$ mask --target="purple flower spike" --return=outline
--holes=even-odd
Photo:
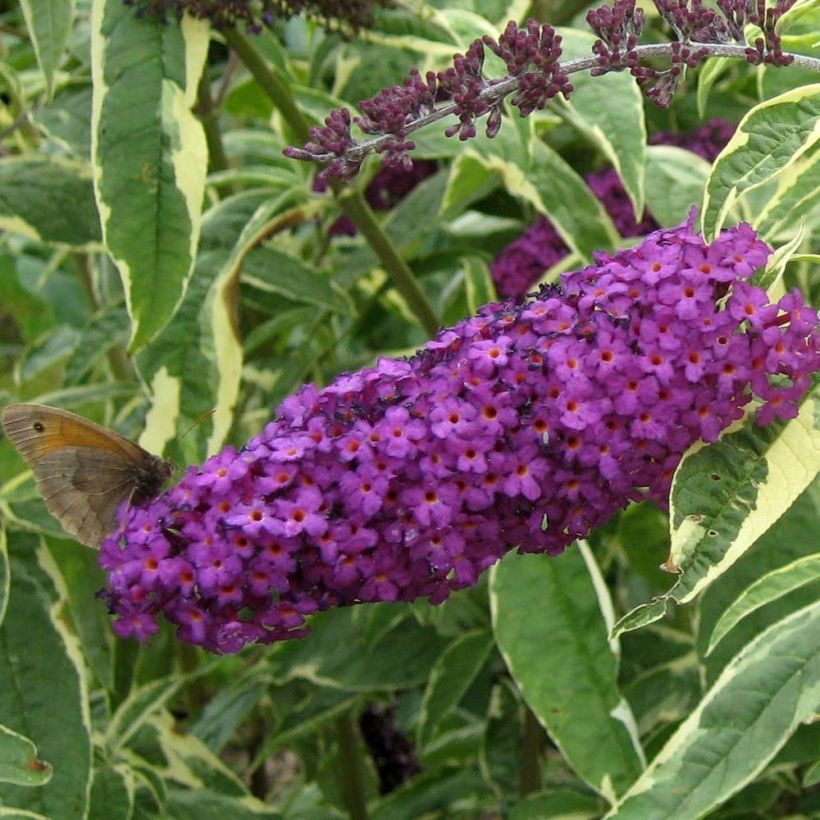
[[[683,452],[698,438],[713,441],[755,395],[763,400],[759,420],[793,418],[812,373],[820,369],[820,322],[795,291],[773,304],[746,279],[771,253],[747,225],[727,230],[709,246],[693,232],[693,219],[677,228],[655,232],[636,248],[598,257],[595,264],[564,276],[561,287],[544,288],[528,303],[492,303],[433,340],[409,360],[380,359],[375,367],[343,375],[321,391],[309,384],[281,404],[276,418],[238,452],[228,447],[149,504],[120,510],[119,529],[103,542],[99,561],[108,574],[107,600],[121,636],[151,637],[160,613],[177,626],[179,638],[220,653],[305,635],[305,617],[314,611],[372,601],[445,600],[452,591],[471,584],[509,549],[556,554],[637,498],[667,499],[672,474]]]

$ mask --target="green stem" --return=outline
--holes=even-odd
[[[245,37],[236,28],[226,28],[223,33],[227,43],[242,61],[257,82],[282,115],[297,139],[305,143],[309,137],[309,126],[297,106],[288,86],[270,68],[267,63]]]
[[[353,222],[369,243],[390,275],[391,279],[397,290],[401,293],[429,336],[434,336],[440,327],[438,317],[416,278],[368,204],[359,189],[351,187],[343,191],[339,198],[340,205],[345,213]]]
[[[222,140],[221,132],[209,87],[207,65],[201,77],[198,87],[197,113],[202,124],[206,139],[209,156],[209,167],[212,172],[228,169],[228,162]]]
[[[338,182],[331,186],[342,208],[371,246],[396,287],[405,299],[429,335],[433,336],[438,330],[440,323],[433,308],[413,274],[359,190],[355,188],[343,188]],[[309,139],[309,125],[299,110],[288,86],[268,65],[246,38],[235,29],[226,29],[224,33],[225,39],[281,114],[297,139],[304,143]]]
[[[541,786],[541,760],[543,749],[544,731],[530,708],[526,706],[524,717],[524,733],[522,743],[522,757],[520,775],[520,792],[522,797],[540,790]]]
[[[347,807],[350,817],[356,820],[368,820],[364,783],[364,766],[361,756],[361,745],[351,712],[347,712],[335,720],[337,738],[339,749],[339,778],[344,801]]]

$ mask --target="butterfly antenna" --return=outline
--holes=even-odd
[[[196,427],[200,424],[204,422],[208,417],[212,415],[216,412],[216,407],[203,413],[195,419],[195,420],[183,434],[179,436],[178,441],[180,441],[186,436]]]

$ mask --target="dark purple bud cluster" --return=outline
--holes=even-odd
[[[518,86],[510,101],[513,106],[518,108],[522,116],[527,116],[535,110],[543,109],[547,101],[560,94],[568,99],[573,89],[566,74],[562,71],[559,60],[561,53],[561,38],[551,26],[529,19],[523,29],[510,21],[498,41],[486,35],[483,40],[489,49],[506,63],[509,77],[518,78]],[[500,116],[500,100],[497,107]]]
[[[513,96],[511,103],[525,116],[559,93],[567,97],[573,89],[560,66],[560,38],[550,26],[529,20],[523,28],[511,21],[498,41],[488,36],[474,40],[465,54],[455,54],[451,67],[439,72],[428,71],[424,77],[414,68],[403,83],[381,91],[377,96],[358,104],[364,116],[355,117],[355,123],[367,134],[386,138],[373,149],[383,154],[385,164],[410,166],[407,152],[416,147],[407,134],[419,127],[420,120],[436,111],[437,104],[445,101],[448,108],[459,120],[444,133],[466,140],[476,136],[476,119],[487,115],[487,136],[495,136],[501,127],[503,98],[512,90]],[[310,129],[310,141],[300,149],[286,148],[285,155],[297,159],[312,159],[327,163],[320,175],[350,179],[357,173],[364,157],[353,149],[358,147],[350,132],[350,114],[335,110],[325,121],[324,126]],[[485,45],[506,62],[510,74],[499,80],[488,80],[483,73]],[[493,87],[511,81],[510,90],[493,95]]]
[[[630,70],[648,98],[653,100],[659,107],[667,108],[685,77],[686,68],[693,68],[708,55],[708,50],[704,47],[695,48],[679,41],[670,43],[670,68],[661,70],[649,66],[636,63]]]
[[[594,44],[592,49],[599,59],[600,68],[592,69],[590,75],[597,76],[613,70],[632,69],[637,63],[637,55],[635,51],[644,25],[644,11],[636,6],[634,0],[623,0],[611,6],[606,5],[587,13],[586,21],[599,38]]]
[[[545,272],[568,254],[569,250],[550,221],[542,216],[521,235],[498,254],[489,268],[498,294],[504,298],[522,299]],[[588,174],[585,179],[589,187],[602,204],[622,237],[645,235],[659,226],[647,210],[640,221],[636,221],[628,194],[614,169],[609,168]],[[687,149],[712,162],[734,133],[735,125],[724,120],[716,119],[689,133],[659,132],[651,136],[649,143],[674,145]]]
[[[726,22],[722,16],[712,9],[705,8],[700,0],[653,0],[660,15],[672,29],[677,39],[681,43],[697,42],[702,43],[721,43],[728,42],[730,38]]]
[[[180,16],[186,12],[200,19],[207,19],[218,29],[235,28],[242,23],[249,33],[260,33],[264,27],[271,27],[279,20],[286,20],[301,13],[318,20],[327,28],[354,31],[371,25],[375,8],[388,6],[389,0],[124,0],[125,4],[137,7],[139,13],[165,19],[166,15]]]
[[[765,0],[747,0],[748,21],[761,29],[763,36],[756,38],[752,48],[747,49],[746,53],[748,61],[753,64],[768,64],[776,66],[786,66],[793,62],[795,56],[782,53],[781,38],[776,32],[776,26],[779,20],[794,4],[797,0],[780,0],[775,6],[767,8]]]
[[[693,233],[693,221],[652,235],[635,248],[597,257],[594,265],[564,276],[561,287],[545,288],[530,302],[491,304],[438,336],[409,360],[382,359],[373,367],[342,375],[321,391],[310,384],[281,404],[275,419],[238,451],[230,447],[188,471],[178,484],[143,506],[121,508],[118,529],[101,545],[100,562],[108,575],[107,599],[118,635],[145,639],[156,631],[159,613],[177,626],[179,638],[217,652],[235,652],[251,642],[266,643],[305,635],[304,616],[315,611],[373,601],[410,601],[422,596],[438,604],[453,590],[474,584],[480,573],[510,549],[557,554],[636,498],[666,499],[672,475],[684,451],[698,438],[713,442],[755,395],[764,401],[757,417],[762,423],[794,417],[812,374],[820,368],[819,316],[794,291],[771,305],[765,293],[746,281],[771,253],[746,224],[726,231],[710,245]]]

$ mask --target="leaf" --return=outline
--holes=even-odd
[[[487,264],[482,259],[472,257],[463,257],[460,261],[464,271],[464,285],[466,290],[468,311],[472,315],[476,313],[480,307],[487,304],[496,298],[495,287]]]
[[[172,817],[176,820],[224,820],[228,818],[235,820],[281,820],[284,815],[252,798],[231,798],[205,788],[193,791],[185,791],[177,788],[169,791],[166,809],[168,817]]]
[[[163,21],[135,14],[134,9],[122,4],[93,0],[91,25],[93,94],[92,145],[95,190],[106,246],[120,271],[132,324],[130,351],[139,350],[167,324],[184,295],[193,266],[199,236],[208,150],[201,125],[191,111],[208,47],[208,23],[186,15],[179,23],[172,14]]]
[[[317,685],[357,692],[382,691],[395,688],[404,689],[424,683],[444,644],[432,629],[423,627],[407,616],[406,608],[393,604],[376,604],[365,607],[349,607],[321,613],[312,617],[310,640],[285,642],[277,645],[269,654],[275,680],[280,683],[293,678],[311,681]]]
[[[176,693],[183,682],[181,675],[157,679],[131,691],[111,718],[106,729],[106,745],[111,756],[117,754],[138,732],[156,711],[163,709],[168,700]]]
[[[782,173],[778,176],[776,188],[763,202],[763,206],[757,213],[753,213],[751,220],[758,230],[759,236],[770,243],[784,235],[790,235],[800,220],[812,214],[820,201],[820,145],[815,145],[796,160]]]
[[[708,447],[692,448],[684,457],[675,475],[670,496],[670,521],[672,544],[668,563],[683,570],[674,588],[674,598],[679,603],[687,602],[738,559],[790,506],[820,471],[820,441],[815,428],[820,388],[815,387],[804,400],[797,419],[761,427],[749,420],[744,428],[724,434],[719,441]]]
[[[57,324],[34,342],[18,361],[17,366],[16,380],[18,384],[25,385],[33,380],[55,364],[71,354],[79,343],[80,336],[79,332],[69,325]]]
[[[648,817],[673,817],[679,820],[701,817],[718,806],[750,781],[761,771],[799,724],[813,714],[820,699],[820,602],[815,602],[774,625],[761,634],[729,664],[695,710],[682,724],[634,785],[607,816],[621,820],[643,820]]]
[[[79,333],[73,344],[73,348],[65,367],[64,384],[75,385],[84,380],[97,362],[108,354],[112,347],[126,344],[128,336],[128,317],[124,309],[113,309],[95,316]]]
[[[75,0],[21,0],[21,6],[40,67],[45,77],[48,98],[52,96],[54,89],[54,74],[68,40],[72,25],[75,9]]]
[[[672,545],[665,567],[681,571],[678,579],[668,592],[632,610],[615,625],[614,636],[646,625],[663,617],[669,602],[686,603],[731,567],[783,514],[809,485],[820,470],[820,440],[814,427],[820,388],[814,387],[803,400],[798,417],[788,422],[777,422],[762,428],[748,417],[743,427],[731,428],[714,444],[698,443],[687,452],[677,469],[670,494],[670,522]]]
[[[746,113],[733,136],[714,163],[704,198],[702,222],[704,237],[711,239],[721,230],[730,211],[744,195],[766,183],[775,180],[812,148],[819,138],[817,123],[820,118],[820,83],[795,88],[757,105]]]
[[[131,820],[133,815],[135,794],[135,779],[134,774],[128,766],[106,766],[95,769],[90,802],[88,820]]]
[[[626,72],[614,72],[594,78],[584,71],[572,76],[573,92],[568,103],[558,97],[558,108],[574,126],[584,133],[612,164],[623,184],[632,205],[634,215],[640,220],[644,210],[644,181],[647,156],[646,132],[642,94],[634,78]],[[588,57],[596,38],[592,33],[577,29],[560,27],[556,29],[562,38],[562,59]],[[647,182],[652,174],[646,169]]]
[[[523,708],[512,681],[507,679],[501,681],[493,687],[482,739],[480,761],[481,769],[485,779],[499,802],[517,794],[521,784],[524,761],[523,743],[524,733]]]
[[[46,540],[53,560],[59,569],[65,586],[66,595],[70,605],[71,618],[83,647],[87,663],[98,681],[109,691],[114,690],[113,669],[113,650],[114,636],[108,614],[95,593],[105,586],[105,575],[97,564],[98,553],[72,540]]]
[[[700,119],[704,119],[706,115],[706,108],[708,101],[709,95],[714,85],[727,66],[732,65],[733,59],[726,57],[717,57],[706,59],[697,74],[697,90],[696,97],[697,101],[698,115]]]
[[[52,766],[48,763],[38,759],[36,746],[27,738],[20,734],[0,725],[0,783],[11,783],[22,786],[42,786],[51,779],[53,772]]]
[[[548,820],[552,818],[559,820],[594,820],[601,816],[600,802],[595,800],[592,796],[567,789],[551,789],[532,794],[525,797],[512,808],[509,815],[509,820]]]
[[[629,786],[642,771],[642,755],[630,709],[617,688],[617,647],[607,639],[611,609],[604,585],[588,549],[575,546],[558,557],[509,554],[491,570],[491,604],[496,642],[524,699],[578,774],[597,791],[611,800]]]
[[[646,200],[648,209],[661,227],[671,227],[686,219],[692,205],[701,201],[711,165],[693,152],[676,147],[659,145],[647,147]]]
[[[461,636],[449,644],[432,668],[421,702],[417,735],[419,746],[424,747],[432,739],[439,724],[458,703],[482,668],[493,646],[490,635],[484,630],[474,630]]]
[[[507,157],[498,152],[481,156],[485,165],[501,174],[505,188],[511,195],[519,197],[533,206],[541,213],[549,217],[564,242],[573,250],[586,258],[591,258],[592,251],[613,248],[617,234],[602,204],[592,193],[580,175],[575,172],[563,158],[544,143],[533,137],[531,147],[532,157],[525,156],[519,151]]]
[[[41,584],[50,582],[30,558],[31,572],[16,565],[7,614],[0,631],[0,713],[7,728],[24,734],[37,744],[40,755],[55,767],[50,782],[36,789],[0,784],[0,802],[63,820],[84,817],[91,776],[91,732],[86,705],[86,690],[79,653],[62,626],[59,610],[64,604],[60,599],[51,607]],[[36,552],[38,541],[33,536],[16,534],[11,546],[31,556]]]
[[[766,574],[751,585],[726,609],[712,632],[706,654],[710,654],[713,649],[728,632],[747,615],[801,586],[820,581],[820,555],[808,555]]]
[[[152,452],[161,453],[169,442],[181,435],[194,423],[194,431],[179,443],[182,463],[194,463],[220,448],[233,422],[233,411],[239,387],[242,359],[235,323],[234,272],[229,266],[230,251],[253,215],[269,199],[266,192],[248,192],[221,201],[206,213],[203,219],[202,236],[193,279],[178,310],[171,321],[135,358],[141,379],[150,387],[153,413],[148,416],[141,444]]]
[[[52,156],[31,156],[27,157],[6,157],[0,161],[0,228],[46,243],[78,250],[93,250],[98,248],[102,238],[95,201],[91,170],[85,162]]]
[[[294,257],[270,247],[256,247],[250,251],[244,260],[242,278],[244,283],[264,291],[276,293],[296,302],[310,304],[345,315],[354,315],[355,309],[349,296],[325,273]]]
[[[31,113],[33,121],[46,135],[52,141],[68,154],[84,161],[89,170],[91,136],[89,126],[92,108],[92,86],[90,82],[80,82],[64,86],[57,90],[51,102]],[[96,223],[96,232],[101,239],[98,217]],[[91,197],[93,201],[93,184]],[[96,204],[93,213],[96,215]]]
[[[450,168],[446,189],[441,206],[442,212],[464,210],[472,203],[482,198],[498,187],[498,175],[490,170],[485,162],[478,157],[468,153],[463,153],[455,158]]]
[[[10,591],[10,571],[8,555],[7,534],[4,522],[0,518],[0,626],[2,626],[6,612]]]

